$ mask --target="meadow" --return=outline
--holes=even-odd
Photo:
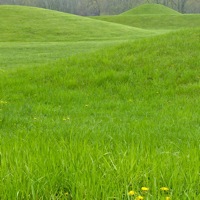
[[[83,17],[36,8],[13,6],[0,6],[0,16],[4,23],[0,23],[0,167],[0,199],[4,200],[27,199],[42,200],[47,199],[58,200],[62,199],[83,200],[107,200],[111,199],[126,200],[136,199],[155,200],[200,200],[200,100],[199,96],[200,88],[200,24],[198,24],[199,15],[182,15],[166,8],[165,15],[159,13],[165,9],[150,4],[148,8],[141,7],[129,12],[134,14],[123,14],[116,16]],[[174,24],[172,29],[167,24],[171,16]],[[148,26],[144,27],[147,19],[145,15],[149,16]],[[134,25],[132,18],[137,19],[138,26]],[[156,18],[160,26],[151,19]]]

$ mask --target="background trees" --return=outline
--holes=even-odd
[[[165,5],[174,9],[182,13],[200,13],[200,0],[108,0],[55,0],[0,0],[0,4],[6,4],[23,5],[34,6],[39,7],[67,12],[80,15],[101,15],[118,14],[126,10],[127,10],[144,3],[157,3]]]

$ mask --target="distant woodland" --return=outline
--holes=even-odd
[[[0,0],[0,4],[22,5],[39,7],[66,12],[74,14],[86,16],[103,15],[113,15],[118,14],[144,3],[155,3],[162,4],[169,7],[174,9],[182,13],[200,13],[200,0]]]

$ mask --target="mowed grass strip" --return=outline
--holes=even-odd
[[[0,199],[130,199],[128,192],[133,190],[146,199],[164,199],[169,196],[173,199],[196,199],[200,198],[199,169],[200,164],[199,107],[200,71],[199,67],[200,55],[200,30],[191,29],[130,43],[126,43],[117,47],[105,49],[86,56],[72,57],[54,64],[28,68],[17,68],[4,72],[0,71],[1,81],[0,99],[1,107],[0,133],[1,148]],[[150,188],[148,192],[141,191],[141,186]],[[170,190],[166,192],[160,191],[160,187],[166,187]]]
[[[109,46],[113,46],[123,42],[123,40],[117,40],[113,41],[90,41],[68,42],[1,42],[0,45],[1,54],[0,55],[0,70],[8,70],[14,67],[28,67],[37,65],[39,66],[44,63],[50,63],[60,59],[66,59],[71,56],[74,55],[78,56],[81,53],[89,53]]]

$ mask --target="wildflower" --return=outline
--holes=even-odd
[[[166,197],[166,200],[170,200],[171,198],[170,197]]]
[[[130,196],[134,196],[135,194],[136,193],[132,190],[128,192],[129,197]]]
[[[149,191],[149,188],[145,187],[142,187],[141,190],[146,192]]]
[[[143,200],[145,198],[141,196],[139,196],[135,199],[138,200]]]
[[[160,190],[162,191],[166,191],[164,192],[169,191],[169,188],[165,187],[161,187]]]

